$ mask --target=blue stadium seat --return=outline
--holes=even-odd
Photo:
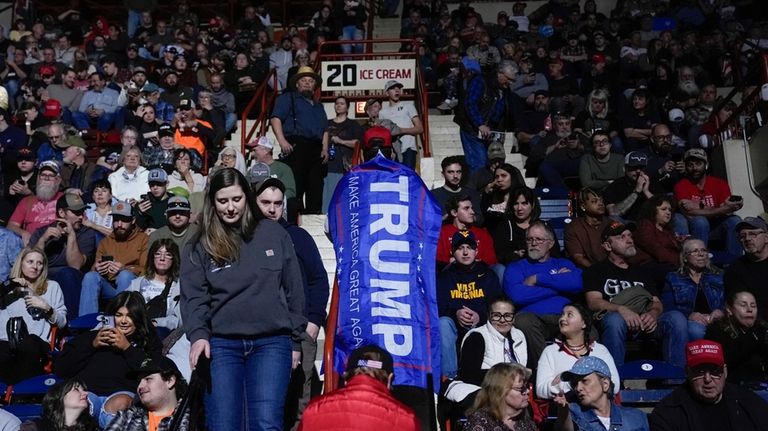
[[[42,404],[12,404],[10,405],[3,406],[3,409],[12,414],[21,420],[22,422],[35,419],[41,416],[42,412]]]
[[[47,393],[50,387],[60,381],[59,377],[53,374],[46,374],[29,378],[12,385],[12,396],[23,396],[43,394]]]
[[[617,369],[622,379],[644,379],[651,380],[674,379],[685,379],[685,373],[684,369],[659,360],[638,360],[625,363]]]
[[[685,373],[684,369],[659,360],[638,360],[625,363],[624,365],[617,367],[622,380],[648,380],[661,382],[663,387],[664,381],[679,383],[685,380]],[[672,385],[668,388],[650,389],[629,389],[621,390],[620,395],[622,404],[629,405],[654,405],[670,393],[674,389],[676,385]]]
[[[539,203],[541,210],[541,214],[540,218],[547,221],[556,218],[563,218],[572,216],[572,208],[569,191],[565,189],[547,188],[536,188],[536,195],[539,199]]]
[[[80,332],[88,331],[95,328],[99,323],[98,317],[102,314],[100,313],[94,313],[80,316],[68,323],[68,328],[75,333]]]
[[[564,250],[564,232],[567,225],[573,221],[573,217],[558,217],[547,220],[547,222],[553,230],[558,241],[561,250]]]

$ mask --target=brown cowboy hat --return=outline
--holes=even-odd
[[[314,71],[312,67],[308,66],[301,66],[298,70],[296,74],[291,77],[289,81],[289,88],[295,88],[297,81],[302,78],[307,76],[312,77],[315,81],[315,89],[317,89],[321,82],[321,77]]]

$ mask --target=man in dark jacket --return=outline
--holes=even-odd
[[[320,328],[324,323],[326,318],[325,308],[329,297],[328,275],[324,267],[317,245],[307,231],[283,219],[285,187],[281,181],[275,178],[267,178],[253,186],[257,205],[265,217],[281,224],[291,237],[299,261],[304,289],[305,302],[304,315],[308,320],[306,331],[301,343],[302,353],[301,366],[304,374],[293,374],[286,405],[286,424],[292,424],[300,418],[310,399],[315,360],[317,352],[317,339]]]
[[[716,342],[703,339],[686,344],[686,361],[687,381],[666,397],[656,406],[649,419],[651,430],[658,431],[705,431],[709,430],[728,431],[739,431],[764,430],[768,429],[768,404],[761,398],[747,389],[726,382],[727,373],[722,346]]]
[[[307,408],[298,427],[299,431],[305,430],[320,431],[344,429],[378,430],[389,429],[404,431],[413,431],[421,429],[417,417],[411,409],[393,397],[389,390],[394,377],[393,358],[388,352],[375,345],[369,345],[357,349],[350,354],[344,376],[346,383],[345,387],[315,399]]]
[[[486,152],[493,131],[503,131],[506,127],[504,123],[508,94],[506,90],[515,79],[518,71],[517,66],[511,62],[502,62],[497,68],[494,79],[485,80],[476,61],[464,59],[463,63],[464,69],[468,76],[464,81],[459,99],[460,108],[456,112],[454,122],[460,126],[460,136],[466,160],[472,171],[486,166],[487,160]]]
[[[488,301],[502,294],[498,279],[484,262],[476,260],[477,250],[477,240],[471,231],[457,231],[453,236],[451,243],[454,261],[439,273],[437,281],[437,298],[441,338],[441,362],[442,374],[450,378],[455,378],[458,368],[456,342],[464,336],[469,329],[486,324]]]

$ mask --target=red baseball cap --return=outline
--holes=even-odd
[[[364,148],[369,149],[377,146],[380,148],[392,148],[392,142],[391,132],[387,128],[380,126],[373,126],[366,131],[364,135]]]
[[[704,364],[715,365],[721,367],[725,364],[723,350],[721,344],[717,342],[703,339],[690,342],[686,345],[686,364],[690,369]]]
[[[596,53],[591,56],[592,63],[598,64],[596,63],[606,63],[606,58],[605,54],[601,53]]]
[[[58,100],[54,99],[49,99],[44,105],[43,116],[47,118],[58,118],[61,116],[62,108],[61,104]]]
[[[56,70],[54,66],[42,66],[39,71],[40,75],[43,76],[52,76],[56,74]]]

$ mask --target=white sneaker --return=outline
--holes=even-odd
[[[447,101],[447,103],[450,108],[451,109],[455,108],[458,104],[458,99],[454,98]]]
[[[452,109],[454,107],[450,105],[451,100],[446,100],[441,103],[441,104],[437,106],[437,109],[441,111],[448,111]]]

